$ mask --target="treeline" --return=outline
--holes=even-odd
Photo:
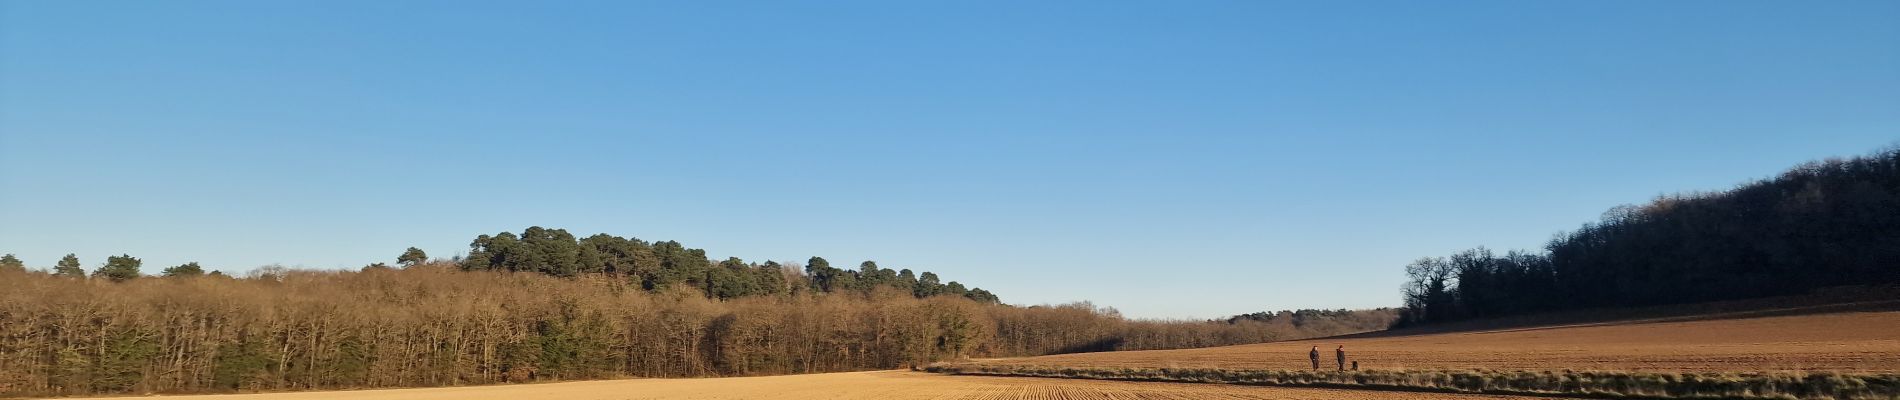
[[[1308,332],[1320,333],[1325,336],[1363,332],[1373,330],[1392,324],[1398,318],[1399,310],[1390,308],[1359,310],[1337,309],[1329,310],[1307,309],[1258,312],[1233,316],[1226,320],[1229,324],[1250,321],[1271,324],[1280,324]]]
[[[1863,157],[1809,162],[1770,179],[1751,182],[1723,192],[1664,196],[1642,206],[1619,206],[1605,213],[1601,220],[1555,236],[1541,253],[1514,251],[1500,255],[1481,247],[1444,257],[1425,258],[1408,265],[1403,323],[1424,323],[1585,308],[1674,304],[1798,294],[1830,286],[1900,283],[1900,204],[1900,147]]]
[[[183,273],[116,280],[103,273],[93,277],[14,267],[0,268],[0,397],[128,393],[174,393],[438,386],[622,377],[685,377],[783,374],[895,368],[964,357],[1024,356],[1067,352],[1195,347],[1294,339],[1326,334],[1315,321],[1296,328],[1287,320],[1150,321],[1125,319],[1115,310],[1086,304],[1017,307],[944,294],[921,298],[892,284],[847,291],[787,290],[775,294],[719,298],[688,284],[648,291],[644,282],[604,273],[559,277],[546,274],[464,270],[461,262],[409,262],[406,268],[376,266],[357,271],[313,271],[266,267],[241,276]],[[786,270],[787,282],[812,281],[795,270]],[[1357,330],[1376,329],[1384,324],[1360,322]]]
[[[1277,318],[1259,319],[1242,316],[1216,320],[1127,320],[1114,308],[1098,307],[1087,301],[1056,306],[1004,307],[993,310],[991,314],[998,323],[995,336],[1000,347],[990,356],[1021,356],[1089,352],[1191,348],[1301,339],[1382,330],[1393,324],[1397,317],[1397,310],[1386,308],[1366,310],[1340,310],[1309,314],[1309,319]],[[1247,315],[1274,315],[1268,312]],[[1287,316],[1294,312],[1282,310]]]
[[[457,262],[464,270],[498,270],[541,273],[561,277],[595,274],[638,282],[645,290],[660,290],[682,285],[695,288],[709,296],[724,299],[762,295],[775,295],[802,290],[825,292],[866,292],[888,287],[921,299],[947,293],[989,303],[1000,302],[996,295],[981,288],[967,288],[957,281],[943,282],[935,273],[881,268],[873,261],[865,261],[855,270],[844,270],[833,267],[822,257],[811,257],[804,266],[804,281],[788,281],[785,266],[777,262],[749,263],[735,257],[714,263],[703,250],[688,248],[675,241],[649,242],[600,233],[580,240],[563,229],[547,229],[537,226],[527,228],[519,235],[508,232],[479,236],[472,241],[468,255]],[[426,260],[426,254],[412,247],[399,262]]]

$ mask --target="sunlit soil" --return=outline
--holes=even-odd
[[[1350,360],[1360,361],[1360,368],[1401,369],[1601,370],[1614,371],[1698,372],[1823,371],[1889,373],[1900,372],[1900,310],[1750,318],[1657,322],[1629,322],[1396,336],[1322,339],[1195,349],[1093,353],[985,360],[980,363],[1057,366],[1162,368],[1166,367],[1288,370],[1311,368],[1307,355],[1312,346],[1320,346],[1323,369],[1337,369],[1334,348],[1344,344]]]
[[[220,400],[290,400],[315,399],[364,400],[444,400],[615,399],[996,399],[1256,399],[1319,400],[1325,399],[1434,400],[1520,399],[1514,397],[1226,385],[1214,384],[1156,383],[1062,379],[959,376],[903,371],[862,372],[760,377],[681,379],[637,379],[514,385],[439,388],[163,397],[167,399]]]

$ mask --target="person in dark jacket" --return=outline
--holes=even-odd
[[[1344,371],[1346,362],[1346,353],[1343,349],[1343,345],[1340,345],[1336,350],[1336,356],[1339,368],[1340,371]]]
[[[1310,351],[1309,356],[1311,362],[1314,370],[1319,370],[1320,354],[1315,344]]]

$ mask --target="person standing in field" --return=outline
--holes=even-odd
[[[1314,370],[1318,370],[1319,368],[1320,353],[1319,352],[1316,345],[1312,347],[1309,353],[1309,357]]]
[[[1346,353],[1343,349],[1343,345],[1340,345],[1336,350],[1336,355],[1338,366],[1340,371],[1344,371],[1346,362]]]

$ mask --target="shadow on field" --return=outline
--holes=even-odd
[[[1491,333],[1520,332],[1595,326],[1609,326],[1757,318],[1855,312],[1900,311],[1900,286],[1834,288],[1807,295],[1678,305],[1617,309],[1599,309],[1465,321],[1309,339],[1305,340],[1387,338],[1459,332]]]

